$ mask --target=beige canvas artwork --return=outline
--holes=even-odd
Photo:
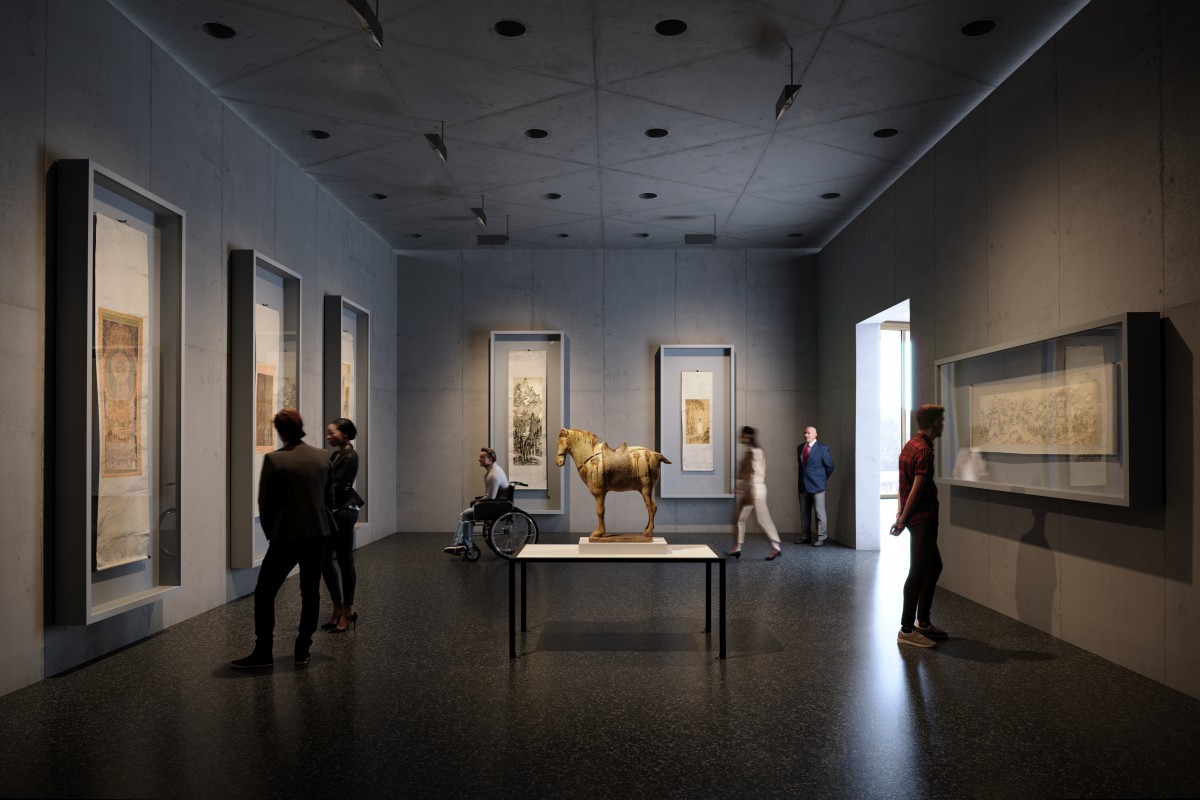
[[[546,457],[547,439],[546,428],[546,350],[530,350],[526,351],[510,351],[508,355],[508,452],[507,474],[509,479],[527,484],[528,489],[546,489],[548,484]]]
[[[273,419],[276,412],[275,406],[276,386],[276,371],[274,365],[258,363],[256,367],[255,396],[255,451],[262,453],[275,449],[275,434],[273,426]]]
[[[139,409],[142,387],[141,365],[143,321],[140,317],[102,308],[98,310],[97,378],[100,432],[100,477],[138,476],[142,474],[141,453],[143,422]]]
[[[711,371],[697,371],[681,372],[681,393],[682,437],[681,470],[687,472],[714,472],[712,431],[713,375]]]

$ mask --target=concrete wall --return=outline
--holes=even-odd
[[[233,248],[255,248],[303,275],[304,373],[302,411],[310,420],[310,441],[320,444],[320,343],[322,295],[342,292],[372,310],[371,533],[365,539],[393,532],[395,521],[395,255],[105,2],[23,0],[6,5],[6,23],[0,31],[0,127],[0,329],[0,408],[4,408],[10,457],[0,462],[0,504],[5,509],[0,566],[0,607],[5,610],[6,642],[0,661],[0,695],[93,658],[225,602],[254,585],[254,572],[227,569],[227,473],[228,253]],[[53,161],[67,158],[90,158],[180,207],[187,212],[186,315],[184,382],[188,413],[184,426],[183,589],[160,602],[89,627],[58,627],[46,620],[44,599],[52,585],[52,570],[43,563],[48,544],[43,526],[46,324],[46,178]]]
[[[776,525],[783,533],[798,529],[795,447],[815,406],[815,320],[812,312],[813,259],[778,251],[730,251],[702,248],[676,251],[650,250],[488,250],[445,253],[414,252],[400,256],[398,350],[400,483],[397,500],[403,531],[451,530],[458,511],[481,490],[482,476],[475,455],[487,441],[489,332],[495,330],[563,330],[570,346],[569,426],[592,430],[609,442],[654,445],[658,407],[654,376],[659,345],[733,343],[737,361],[736,423],[757,426],[768,458],[768,503]],[[728,530],[733,500],[660,500],[655,530],[664,533]],[[542,530],[586,534],[595,527],[592,497],[572,469],[568,476],[568,514],[537,518]],[[635,492],[609,495],[605,523],[613,531],[640,531],[645,523],[644,504]]]
[[[1200,557],[1197,546],[1197,355],[1200,351],[1200,151],[1196,146],[1200,66],[1190,54],[1189,36],[1200,24],[1200,6],[1187,0],[1135,3],[1095,0],[818,256],[820,377],[819,416],[845,433],[839,450],[853,451],[854,324],[905,298],[911,298],[916,403],[933,400],[935,359],[1124,312],[1153,310],[1164,315],[1166,464],[1165,507],[1136,511],[984,491],[942,490],[943,586],[1182,691],[1200,697]],[[853,496],[833,492],[830,512],[840,531],[854,533]]]

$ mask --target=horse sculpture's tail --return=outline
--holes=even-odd
[[[654,452],[654,455],[658,457],[659,461],[663,463],[671,464],[672,462],[668,459],[661,453],[657,452]]]

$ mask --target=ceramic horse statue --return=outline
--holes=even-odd
[[[601,444],[597,436],[589,431],[563,428],[559,431],[556,464],[564,466],[566,454],[571,454],[581,478],[595,499],[598,527],[591,533],[590,540],[651,541],[653,534],[656,506],[652,494],[659,477],[660,463],[671,463],[663,454],[641,446],[629,447],[624,443],[614,450],[606,442]],[[607,534],[605,527],[605,495],[611,491],[639,491],[644,499],[649,520],[641,535],[619,534]]]

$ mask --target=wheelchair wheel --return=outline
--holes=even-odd
[[[537,536],[537,526],[533,519],[523,511],[514,510],[501,515],[491,526],[489,543],[494,551],[503,558],[510,558],[512,553],[524,545],[536,542]]]
[[[481,552],[477,545],[472,541],[470,545],[463,555],[463,560],[469,562],[475,562],[480,558]]]

